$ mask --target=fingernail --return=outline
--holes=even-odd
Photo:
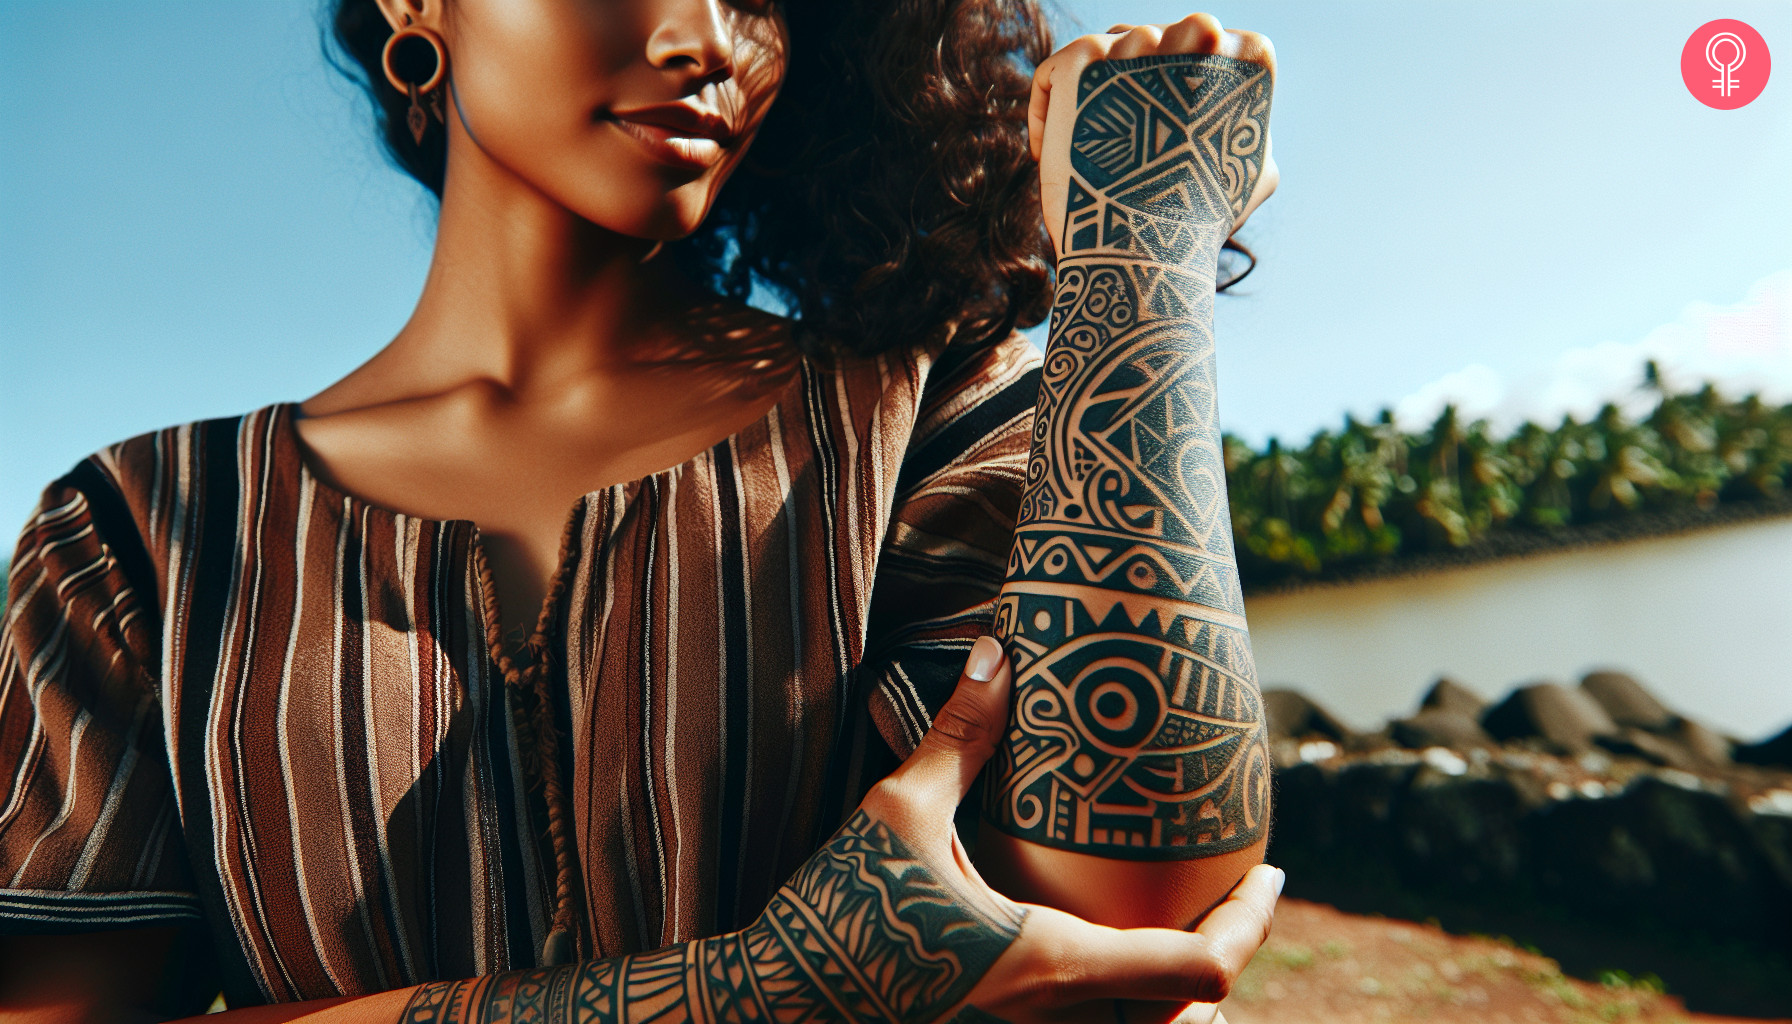
[[[1276,895],[1279,897],[1283,890],[1286,879],[1286,874],[1284,870],[1277,868],[1275,882],[1274,881]]]
[[[966,662],[966,674],[975,681],[986,682],[992,680],[999,669],[1003,655],[1002,645],[993,637],[986,635],[978,638]]]

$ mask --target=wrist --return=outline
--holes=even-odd
[[[1185,223],[1159,221],[1141,237],[1135,237],[1125,222],[1109,225],[1105,236],[1099,224],[1077,226],[1067,240],[1054,240],[1055,264],[1059,269],[1080,264],[1149,264],[1211,279],[1229,235],[1219,225],[1191,220]]]
[[[1177,248],[1167,244],[1152,251],[1118,251],[1101,247],[1090,250],[1074,250],[1059,257],[1054,283],[1052,337],[1059,335],[1061,319],[1074,311],[1078,320],[1103,322],[1112,331],[1149,321],[1210,326],[1224,237],[1215,232],[1210,235],[1176,238]],[[1123,310],[1119,321],[1106,312],[1109,302]],[[1084,293],[1097,304],[1092,308],[1083,307]]]

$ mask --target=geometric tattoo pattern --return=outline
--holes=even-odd
[[[1264,169],[1271,93],[1270,72],[1256,63],[1200,53],[1093,62],[1081,77],[1071,143],[1071,184],[1027,483],[994,627],[1015,666],[1016,696],[1009,732],[992,766],[985,814],[995,826],[1028,841],[1115,858],[1176,859],[1227,853],[1262,839],[1268,820],[1268,761],[1260,694],[1248,640],[1231,531],[1217,413],[1212,316],[1218,255]]]
[[[682,1024],[899,1022],[934,1020],[958,1005],[1018,935],[1025,910],[995,904],[949,886],[883,823],[860,811],[782,887],[758,919],[741,931],[633,956],[422,986],[402,1017],[405,1024]],[[955,1018],[967,1023],[994,1019],[966,1004]]]

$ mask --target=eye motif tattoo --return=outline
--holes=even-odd
[[[672,946],[645,954],[424,986],[414,995],[403,1018],[405,1024],[744,1024],[751,1021],[772,1024],[933,1021],[961,1002],[1018,935],[1025,912],[950,887],[888,827],[860,811],[782,888],[755,922],[739,932]],[[963,1024],[1001,1023],[967,1003],[952,1020]]]
[[[1248,641],[1230,525],[1216,405],[1212,312],[1218,255],[1265,167],[1272,79],[1261,65],[1215,55],[1168,55],[1096,62],[1082,75],[1071,145],[1072,179],[1027,483],[994,627],[1016,666],[1015,713],[986,788],[988,820],[1013,835],[1045,845],[1125,859],[1176,859],[1214,855],[1248,846],[1265,835],[1268,813],[1268,758],[1258,683]]]

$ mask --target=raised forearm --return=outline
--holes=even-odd
[[[1270,76],[1259,66],[1209,54],[1098,61],[1083,72],[1071,149],[1072,180],[1027,486],[994,626],[1017,667],[1013,724],[987,784],[986,819],[1004,834],[985,844],[1012,866],[1017,855],[1031,865],[1020,894],[1097,915],[1130,902],[1113,890],[1150,883],[1194,892],[1185,902],[1209,902],[1190,879],[1215,869],[1196,858],[1258,859],[1268,825],[1268,768],[1261,707],[1233,550],[1217,415],[1212,314],[1218,254],[1260,170]],[[1205,906],[1184,907],[1153,923],[1185,923]],[[1084,856],[1043,858],[1030,844]],[[1222,871],[1234,880],[1243,864]]]

